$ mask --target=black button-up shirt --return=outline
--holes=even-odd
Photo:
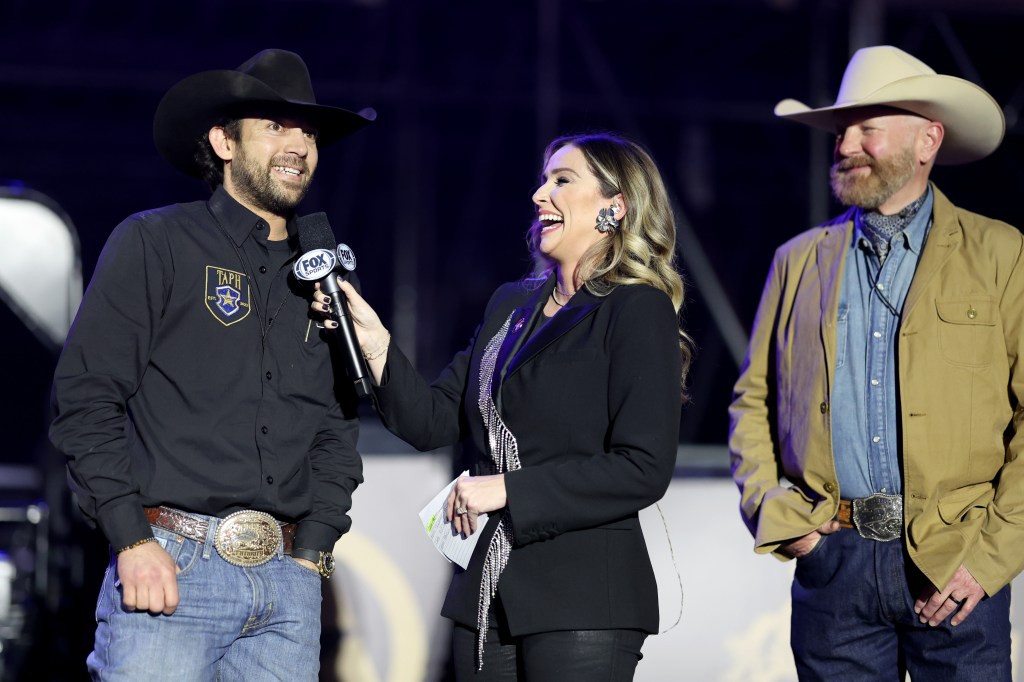
[[[133,215],[116,228],[105,246],[56,369],[54,387],[55,418],[50,439],[68,458],[70,477],[83,512],[100,526],[113,547],[120,548],[152,535],[142,507],[162,505],[219,517],[241,509],[258,509],[299,525],[294,545],[327,552],[351,523],[347,515],[353,490],[362,481],[354,396],[343,395],[344,410],[335,393],[330,348],[308,309],[312,288],[289,273],[298,248],[290,222],[288,246],[267,241],[268,225],[219,187],[209,201],[180,204]]]

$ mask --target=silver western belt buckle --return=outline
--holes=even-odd
[[[880,493],[876,493],[868,497],[852,499],[852,517],[854,525],[861,536],[867,539],[886,542],[901,538],[903,524],[903,501],[901,495],[891,495]]]
[[[216,533],[215,547],[222,558],[229,563],[241,567],[252,567],[264,564],[276,554],[283,541],[282,532],[277,520],[269,514],[257,511],[244,510],[233,513],[221,520]]]

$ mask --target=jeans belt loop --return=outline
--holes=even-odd
[[[215,517],[210,517],[209,520],[210,521],[207,532],[205,541],[203,543],[203,550],[202,557],[205,561],[210,559],[213,551],[220,519]]]

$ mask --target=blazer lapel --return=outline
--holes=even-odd
[[[492,390],[497,384],[497,379],[501,376],[502,370],[506,368],[510,359],[522,346],[525,340],[527,333],[531,326],[531,319],[536,310],[530,305],[525,305],[514,310],[510,318],[510,326],[497,355],[494,376],[492,380]]]
[[[521,348],[512,358],[505,376],[510,376],[550,345],[596,311],[600,304],[601,300],[584,289],[576,293],[571,301],[549,320],[531,337],[523,344]]]
[[[836,339],[835,326],[837,317],[839,293],[841,288],[843,268],[847,247],[853,235],[853,213],[852,211],[828,227],[828,233],[818,242],[816,255],[819,281],[819,306],[820,332],[826,360],[826,366],[831,374],[836,353]]]
[[[902,319],[905,320],[926,289],[929,283],[955,251],[962,244],[963,236],[959,223],[955,218],[955,212],[951,202],[932,184],[933,196],[933,223],[926,240],[904,304]]]
[[[502,377],[506,373],[510,360],[519,350],[523,345],[529,331],[533,326],[533,318],[540,313],[544,302],[554,286],[554,275],[534,292],[524,304],[514,309],[509,319],[509,328],[498,352],[490,388],[492,395],[497,396]]]

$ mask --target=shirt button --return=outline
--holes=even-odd
[[[272,374],[269,370],[268,372],[267,370],[266,375],[267,380],[271,380],[272,378]]]
[[[872,437],[872,442],[877,443],[881,441],[880,436],[875,435],[877,436]]]
[[[876,287],[879,290],[883,290],[885,289],[885,285],[882,283],[878,283],[877,282]]]
[[[828,409],[828,406],[826,402],[822,402],[819,407],[822,414],[826,413]]]
[[[267,271],[267,270],[266,266],[262,265],[259,267],[259,271],[261,274],[265,274]]]
[[[266,223],[262,221],[258,221],[257,226],[257,230],[262,230],[266,229]]]
[[[263,434],[267,434],[269,430],[268,427],[264,426],[261,427],[261,431]]]
[[[827,493],[831,493],[834,492],[835,488],[834,484],[830,482],[826,482],[824,485],[824,489]]]
[[[871,379],[870,383],[872,386],[876,386],[879,385],[879,381],[876,379]],[[269,371],[268,373],[268,380],[269,378]]]
[[[273,484],[274,480],[272,476],[267,476],[266,478],[266,482],[269,484]]]
[[[873,332],[873,337],[876,338],[881,338],[882,334],[878,331],[874,331],[876,332]]]

